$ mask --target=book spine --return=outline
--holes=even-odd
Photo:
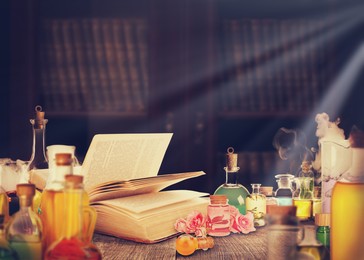
[[[58,83],[55,89],[55,97],[59,97],[60,101],[57,103],[61,104],[60,110],[64,111],[71,108],[72,104],[69,97],[70,95],[68,88],[68,83],[66,78],[66,74],[64,58],[63,45],[62,40],[61,42],[62,25],[60,20],[55,19],[51,21],[52,37],[53,49],[55,57],[55,70],[57,74]]]
[[[245,55],[246,62],[245,71],[245,87],[247,98],[247,104],[248,102],[247,109],[249,111],[255,111],[256,99],[255,101],[254,92],[254,55],[252,31],[252,24],[251,20],[247,19],[243,20],[242,19],[243,27],[243,33],[244,37],[243,48]]]
[[[90,94],[89,95],[91,99],[89,102],[94,111],[99,111],[102,109],[104,100],[102,96],[99,93],[99,79],[94,49],[94,45],[91,26],[91,19],[85,19],[87,18],[81,20],[81,27],[82,35],[84,43],[85,62],[86,74],[88,79],[89,85],[89,90]]]
[[[280,112],[284,111],[284,101],[285,103],[284,97],[283,80],[282,75],[283,67],[282,69],[283,60],[282,62],[283,57],[282,50],[283,43],[282,38],[280,35],[280,21],[278,20],[274,20],[273,25],[273,34],[275,45],[277,46],[274,52],[275,62],[273,68],[272,66],[273,73],[274,89],[276,98],[275,111]]]
[[[77,70],[80,89],[83,104],[82,109],[84,111],[89,111],[93,109],[93,105],[94,101],[92,100],[90,86],[92,85],[89,77],[88,68],[88,63],[86,58],[87,46],[85,38],[83,37],[83,33],[82,29],[81,20],[74,19],[72,22],[72,31],[74,42],[75,61]]]
[[[135,22],[137,22],[136,32],[136,36],[138,60],[140,73],[142,94],[142,102],[144,103],[144,107],[148,107],[148,103],[147,100],[149,100],[149,84],[148,61],[148,55],[147,32],[147,26],[146,21],[142,19],[139,19]]]
[[[117,65],[117,56],[115,55],[116,51],[114,36],[112,29],[114,22],[113,20],[104,20],[101,26],[104,42],[103,46],[105,55],[106,65],[107,70],[108,83],[111,88],[111,93],[113,97],[114,102],[113,103],[113,109],[117,111],[126,111],[122,97],[120,83],[121,83],[121,79],[118,72]]]
[[[132,101],[131,93],[130,88],[130,81],[128,76],[127,63],[127,59],[125,41],[125,37],[123,27],[123,23],[121,19],[112,19],[112,27],[113,43],[115,48],[116,68],[118,74],[120,79],[119,86],[120,89],[118,98],[123,105],[126,112],[131,111],[134,109]]]
[[[253,108],[252,107],[253,111],[261,111],[262,109],[263,104],[264,100],[260,87],[261,67],[260,60],[261,50],[261,46],[259,36],[260,38],[260,31],[259,33],[260,27],[260,20],[256,19],[252,19],[251,21],[252,43],[252,50],[254,54],[253,57],[253,72],[254,70],[253,77],[253,91],[252,93],[253,97],[251,97],[255,100],[255,104]]]
[[[128,68],[132,98],[134,102],[134,106],[136,111],[145,111],[145,106],[143,103],[141,92],[141,88],[140,79],[138,75],[138,68],[139,64],[137,63],[136,52],[135,29],[135,25],[133,19],[123,19],[123,26],[125,38],[125,43],[127,52]]]
[[[100,96],[102,96],[103,103],[102,104],[102,110],[107,111],[112,111],[114,104],[113,96],[112,95],[107,76],[107,72],[105,55],[104,50],[104,39],[102,36],[102,26],[103,20],[100,18],[92,18],[91,22],[92,28],[92,33],[94,45],[94,52],[96,57],[97,71],[98,76],[99,80],[99,85],[97,89]]]
[[[283,46],[282,61],[282,68],[281,72],[282,78],[282,87],[284,95],[283,96],[284,103],[283,110],[286,111],[292,111],[293,104],[291,88],[291,70],[292,72],[290,65],[290,49],[289,51],[290,44],[292,40],[292,35],[289,29],[289,26],[290,20],[281,20],[280,25],[280,35]]]
[[[63,19],[61,23],[62,30],[63,48],[64,67],[65,69],[67,79],[68,95],[71,103],[71,107],[66,107],[66,111],[67,110],[81,111],[81,107],[84,107],[84,102],[81,89],[80,89],[78,77],[78,71],[76,65],[75,56],[75,52],[73,40],[71,33],[72,26],[71,23],[72,23],[70,19]]]
[[[229,81],[228,72],[230,67],[232,66],[229,59],[230,55],[227,53],[230,51],[229,44],[229,39],[230,33],[229,35],[230,27],[229,22],[228,20],[224,20],[222,25],[223,37],[222,36],[220,47],[221,45],[220,52],[221,58],[223,62],[221,78],[221,82],[220,83],[221,85],[219,89],[219,97],[221,109],[224,113],[229,111],[229,97],[228,93],[226,89],[227,83]]]

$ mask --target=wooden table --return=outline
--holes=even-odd
[[[154,244],[143,244],[103,235],[95,234],[93,240],[102,254],[104,260],[113,259],[187,259],[226,259],[267,259],[267,238],[266,240],[267,231],[267,227],[262,227],[253,232],[246,235],[242,234],[232,234],[226,237],[214,237],[215,247],[206,251],[198,250],[192,255],[187,257],[182,256],[177,253],[175,247],[175,243],[176,237],[162,242]]]

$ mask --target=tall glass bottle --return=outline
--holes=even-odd
[[[254,217],[254,226],[264,226],[265,224],[266,204],[266,196],[260,193],[260,188],[261,184],[251,184],[252,186],[252,193],[247,197],[246,202],[246,211],[249,211],[253,213]]]
[[[35,107],[35,119],[29,119],[32,126],[33,134],[33,138],[32,153],[30,158],[28,162],[27,171],[27,177],[24,181],[25,183],[31,181],[35,181],[36,184],[37,177],[35,171],[39,174],[46,175],[48,168],[48,161],[45,150],[45,139],[46,125],[48,120],[44,118],[45,113],[39,105]],[[38,211],[41,198],[41,194],[40,190],[36,189],[36,193],[33,200],[33,209],[36,213]],[[39,172],[42,171],[42,173]]]
[[[363,259],[364,253],[363,239],[364,221],[364,150],[364,132],[354,132],[352,131],[349,138],[351,143],[352,151],[352,164],[347,176],[346,176],[335,183],[332,194],[331,203],[331,235],[330,239],[331,245],[330,247],[332,260],[343,259]]]
[[[314,187],[314,174],[312,170],[312,166],[311,162],[307,161],[303,161],[301,165],[301,169],[297,178],[296,178],[299,183],[299,194],[298,198],[294,198],[294,204],[297,208],[297,217],[302,220],[307,220],[311,218],[312,210],[313,195]]]
[[[80,184],[68,179],[66,181],[64,193],[64,217],[63,221],[65,222],[60,239],[51,244],[47,250],[44,258],[49,260],[68,259],[101,259],[101,255],[96,246],[94,244],[82,241],[82,221],[84,212],[87,212],[96,219],[96,211],[92,208],[87,208],[83,207],[83,200],[84,190]]]
[[[34,259],[35,260],[42,260],[42,226],[41,221],[37,215],[32,209],[32,201],[35,194],[35,185],[31,184],[17,184],[17,192],[19,199],[20,204],[20,208],[18,212],[14,214],[13,218],[10,220],[6,230],[6,237],[9,243],[11,248],[16,252],[17,259],[22,260]]]
[[[238,183],[238,173],[240,168],[237,165],[238,155],[234,151],[232,147],[227,148],[226,161],[226,166],[224,169],[226,173],[226,179],[225,183],[219,186],[214,193],[216,195],[226,195],[228,199],[228,204],[234,206],[238,209],[241,214],[246,214],[246,198],[249,194],[249,191],[242,185]]]
[[[42,220],[44,231],[44,241],[45,249],[61,237],[64,223],[64,182],[66,174],[73,174],[72,154],[68,153],[60,153],[56,155],[56,165],[55,176],[48,176],[52,181],[48,182],[43,192],[40,205],[40,209],[39,213]]]
[[[277,202],[277,205],[282,206],[289,206],[293,204],[292,197],[292,193],[291,182],[294,176],[290,174],[279,174],[274,177],[277,178],[278,188],[275,194]]]

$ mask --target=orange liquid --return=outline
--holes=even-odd
[[[330,239],[331,243],[331,260],[354,259],[364,259],[364,248],[363,244],[364,226],[364,183],[347,183],[337,182],[334,187],[332,194],[331,205],[331,229],[330,233],[331,235]]]
[[[64,215],[64,208],[65,204],[63,191],[44,190],[42,195],[40,208],[41,212],[40,216],[43,225],[44,249],[47,249],[52,243],[61,238],[62,235],[65,216]]]

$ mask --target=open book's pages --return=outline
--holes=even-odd
[[[206,174],[202,171],[198,171],[196,172],[191,172],[171,174],[167,174],[144,178],[132,180],[124,181],[116,181],[102,184],[89,191],[90,202],[112,199],[146,193],[157,192],[167,187],[184,180],[200,176]]]
[[[178,233],[174,228],[175,221],[179,218],[185,217],[195,209],[205,214],[207,209],[208,199],[201,197],[209,194],[192,191],[178,190],[173,191],[165,191],[138,195],[92,203],[98,214],[96,228],[96,232],[145,243],[154,243],[168,238]]]
[[[129,180],[157,176],[162,161],[172,136],[170,133],[165,133],[161,134],[100,134],[94,136],[91,143],[82,166],[81,173],[84,177],[85,190],[89,191],[94,187],[104,183],[120,180]]]

